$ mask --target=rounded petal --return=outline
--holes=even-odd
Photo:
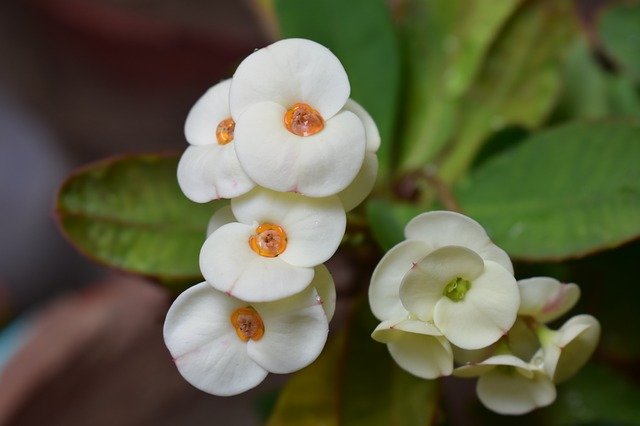
[[[336,302],[336,290],[334,281],[328,269],[323,265],[319,265],[314,268],[315,274],[310,286],[311,287],[315,288],[319,296],[328,321],[330,322],[335,312]]]
[[[378,264],[373,272],[368,292],[369,302],[373,314],[380,320],[405,317],[409,314],[402,304],[399,297],[399,291],[404,275],[429,252],[429,247],[421,241],[403,241],[388,251]]]
[[[550,343],[543,342],[544,358],[544,368],[555,383],[560,383],[572,377],[584,366],[595,350],[599,340],[601,329],[600,325],[597,319],[590,315],[578,315],[567,321],[554,336]]]
[[[178,182],[184,194],[194,202],[206,202],[220,198],[232,198],[243,194],[252,189],[255,185],[243,171],[238,161],[232,144],[222,145],[215,144],[203,146],[190,146],[186,150],[179,161],[177,173]]]
[[[466,247],[475,251],[484,259],[493,261],[498,263],[511,273],[513,273],[513,267],[507,254],[501,249],[491,242],[483,227],[471,218],[458,213],[447,211],[432,211],[417,216],[408,223],[405,229],[405,235],[407,239],[416,239],[421,240],[436,248],[451,245],[456,245]]]
[[[247,303],[213,290],[205,281],[189,288],[174,301],[166,316],[163,332],[165,342],[181,375],[190,383],[199,389],[212,394],[223,396],[239,394],[258,385],[266,377],[267,371],[260,366],[248,356],[246,344],[238,338],[230,321],[231,312]]]
[[[285,251],[279,255],[279,259],[296,266],[311,267],[321,264],[330,258],[336,251],[344,235],[346,224],[346,216],[338,197],[310,198],[295,193],[280,193],[262,188],[257,188],[244,196],[236,198],[231,201],[231,207],[235,216],[240,222],[248,224],[261,223],[270,223],[280,225],[287,234],[287,245]]]
[[[433,379],[450,375],[453,370],[453,356],[449,342],[444,338],[440,336],[432,336],[401,331],[397,332],[400,336],[387,344],[388,350],[392,357],[399,366],[408,372],[418,377],[426,379]]]
[[[484,348],[472,350],[463,349],[456,346],[452,344],[452,349],[454,357],[454,361],[458,364],[462,365],[471,364],[477,364],[489,358],[494,354],[499,343],[494,344]]]
[[[229,106],[229,91],[231,84],[231,79],[227,79],[219,83],[207,90],[203,96],[194,104],[187,117],[184,130],[187,141],[193,145],[211,145],[217,143],[216,136],[216,131],[220,122],[231,117]]]
[[[352,99],[348,99],[343,108],[345,110],[350,111],[357,115],[364,125],[366,137],[366,150],[370,153],[375,153],[379,148],[381,141],[380,133],[373,119],[367,111],[358,103]]]
[[[405,318],[399,318],[401,319],[386,320],[381,322],[372,333],[372,338],[377,341],[383,343],[389,343],[403,336],[401,332],[405,332],[430,336],[442,336],[442,333],[433,324],[421,321]]]
[[[267,303],[257,303],[253,305],[262,318],[265,328],[265,333],[260,340],[248,342],[247,348],[249,356],[268,371],[276,373],[290,373],[298,370],[312,363],[322,351],[328,335],[328,322],[319,295],[312,286],[301,293],[285,299]]]
[[[448,283],[458,277],[472,281],[484,272],[484,263],[481,257],[471,250],[460,246],[446,246],[432,252],[417,263],[407,272],[402,281],[399,292],[401,302],[408,311],[416,315],[423,321],[430,321],[433,317],[433,312],[437,302],[443,297],[443,292]]]
[[[464,349],[477,349],[488,346],[496,341],[510,329],[515,321],[519,304],[519,293],[515,279],[510,273],[497,263],[486,260],[484,272],[472,282],[471,286],[462,300],[456,302],[446,297],[441,298],[435,306],[434,315],[434,323],[453,344]]]
[[[531,360],[539,349],[540,347],[540,343],[536,334],[526,323],[521,317],[518,317],[508,333],[508,346],[512,353],[520,358],[520,359]]]
[[[563,315],[573,307],[577,302],[580,296],[580,289],[575,283],[563,284],[554,278],[544,277],[535,277],[526,279],[519,280],[518,284],[521,298],[521,302],[518,315],[531,316],[537,320],[544,323],[552,321]]]
[[[512,354],[502,354],[492,356],[481,362],[476,364],[468,365],[458,368],[454,371],[454,375],[461,377],[476,377],[484,374],[491,370],[497,366],[508,366],[513,367],[518,370],[520,374],[528,378],[534,378],[534,367],[533,367]]]
[[[248,108],[257,103],[268,101],[278,103],[287,108],[296,103],[306,103],[321,113],[325,120],[331,118],[345,105],[350,93],[350,87],[346,72],[337,57],[325,47],[313,41],[302,39],[283,39],[249,55],[238,67],[234,75],[230,95],[231,112],[234,119],[241,116]]]
[[[520,369],[507,369],[495,368],[478,378],[477,391],[480,401],[488,408],[500,414],[511,415],[518,415],[527,413],[535,409],[549,405],[556,399],[556,389],[549,377],[537,371],[532,378],[522,375]]]
[[[252,250],[249,244],[249,239],[255,230],[251,226],[239,223],[230,223],[219,228],[207,238],[201,250],[200,257],[200,268],[205,279],[216,289],[239,298],[248,302],[258,302],[271,301],[294,295],[307,287],[314,277],[314,270],[310,268],[299,267],[290,265],[278,257],[263,257]]]
[[[229,205],[226,205],[216,210],[209,221],[207,228],[207,236],[211,235],[213,232],[222,226],[237,221]]]
[[[313,197],[322,197],[336,194],[347,187],[354,179],[361,167],[364,159],[365,147],[364,127],[356,115],[348,111],[341,112],[331,119],[326,121],[324,129],[316,134],[304,137],[295,135],[286,129],[283,120],[286,110],[281,105],[271,102],[262,102],[249,107],[237,121],[235,129],[235,144],[238,157],[243,168],[252,179],[261,186],[282,192],[296,192]]]
[[[360,170],[353,181],[345,189],[338,193],[340,199],[346,212],[350,211],[359,205],[371,192],[375,184],[378,170],[378,160],[375,153],[367,152],[364,157],[364,161]]]

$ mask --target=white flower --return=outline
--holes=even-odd
[[[576,303],[580,296],[580,289],[575,283],[563,284],[555,279],[547,277],[535,277],[518,281],[521,298],[521,302],[518,314],[525,316],[531,316],[536,320],[545,323],[555,320],[571,309]]]
[[[515,415],[525,414],[537,408],[549,405],[556,399],[556,390],[554,385],[542,369],[535,365],[526,363],[520,359],[510,354],[503,354],[494,356],[480,363],[457,368],[453,374],[460,377],[479,377],[476,388],[480,401],[488,408],[500,414]]]
[[[555,383],[561,383],[575,375],[586,363],[595,350],[599,340],[601,328],[597,319],[590,315],[576,315],[568,320],[557,332],[542,326],[538,331],[542,347],[534,358],[542,356],[545,370]]]
[[[229,90],[232,80],[226,80],[209,89],[196,103],[190,111],[185,124],[185,135],[187,140],[191,145],[184,153],[179,162],[177,174],[179,185],[186,196],[194,202],[206,202],[220,198],[231,198],[244,194],[253,188],[255,184],[246,174],[241,167],[236,156],[234,138],[234,122],[229,111]]]
[[[293,193],[278,193],[262,188],[256,188],[250,192],[231,201],[231,210],[237,222],[224,224],[211,233],[203,245],[200,255],[200,267],[204,277],[214,288],[249,302],[265,302],[290,296],[301,291],[309,285],[314,275],[314,267],[321,264],[330,258],[339,246],[346,226],[346,217],[339,198],[335,196],[324,198],[309,198]],[[219,223],[229,219],[228,214],[221,210],[220,214],[222,218]]]
[[[220,292],[203,282],[188,289],[179,296],[168,311],[163,330],[165,342],[179,371],[186,380],[196,387],[206,392],[222,396],[235,395],[257,386],[269,372],[278,373],[288,373],[301,369],[315,360],[324,346],[328,332],[328,322],[321,299],[315,289],[315,285],[326,288],[332,286],[332,282],[320,282],[327,277],[318,273],[317,278],[308,289],[292,297],[275,302],[250,304]]]
[[[372,311],[377,318],[381,320],[406,317],[408,313],[400,300],[399,291],[402,280],[405,275],[413,266],[430,253],[439,248],[447,246],[461,246],[472,250],[479,255],[482,259],[495,262],[512,274],[513,269],[510,259],[504,251],[491,242],[481,225],[466,216],[457,213],[445,211],[435,211],[422,214],[411,220],[405,229],[405,236],[407,240],[400,243],[386,253],[374,271],[369,289],[369,300]]]
[[[349,96],[350,87],[346,73],[339,61],[328,49],[312,41],[300,39],[286,39],[254,52],[239,65],[234,75],[230,93],[231,115],[236,122],[235,133],[236,149],[240,163],[248,175],[259,185],[281,192],[297,192],[308,196],[319,197],[336,194],[347,187],[355,178],[363,163],[365,152],[365,127],[356,114],[343,108]]]
[[[450,344],[442,335],[438,329],[431,324],[409,319],[383,321],[372,333],[372,338],[382,343],[386,343],[391,356],[401,368],[418,377],[429,379],[450,375],[453,369],[453,356]]]
[[[399,297],[405,309],[423,321],[432,321],[435,325],[450,342],[463,349],[478,349],[491,345],[508,332],[515,321],[519,304],[519,294],[516,281],[512,274],[499,264],[489,260],[483,260],[475,251],[459,246],[446,246],[432,252],[414,265],[405,275],[399,290]]]

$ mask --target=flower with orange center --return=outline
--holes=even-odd
[[[343,237],[346,224],[346,216],[338,197],[310,198],[294,193],[280,193],[262,188],[256,188],[250,192],[231,201],[230,212],[225,208],[214,215],[209,227],[210,233],[203,246],[200,255],[200,268],[206,280],[216,289],[249,302],[260,302],[276,300],[296,294],[308,286],[314,275],[314,267],[321,264],[330,258],[338,247]]]
[[[236,155],[234,139],[235,127],[235,121],[231,117],[228,99],[231,80],[226,80],[212,87],[198,100],[189,113],[185,125],[185,136],[190,145],[181,157],[178,167],[177,175],[179,185],[186,196],[194,202],[206,202],[220,198],[231,198],[244,194],[253,188],[255,184],[247,175],[241,167]]]
[[[218,291],[205,282],[195,285],[181,294],[170,307],[165,320],[163,333],[165,342],[179,371],[186,380],[196,387],[206,392],[222,396],[238,394],[256,386],[265,378],[268,372],[279,373],[290,373],[309,365],[321,352],[328,334],[328,322],[333,314],[335,303],[335,289],[330,273],[321,265],[309,287],[296,295],[275,302],[251,304]]]
[[[345,71],[338,59],[326,48],[310,40],[296,39],[285,39],[252,53],[237,68],[230,91],[231,116],[236,122],[234,138],[239,161],[250,178],[261,186],[281,192],[296,192],[312,197],[322,197],[336,194],[346,188],[354,179],[362,167],[365,155],[366,139],[365,126],[357,114],[345,108],[350,92],[350,85]]]

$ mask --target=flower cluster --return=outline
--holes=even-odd
[[[181,374],[197,388],[216,395],[234,395],[258,385],[268,373],[291,373],[313,362],[324,346],[335,305],[335,287],[330,273],[323,264],[337,249],[345,233],[346,213],[364,200],[373,187],[378,167],[376,153],[381,140],[375,123],[365,110],[349,97],[350,87],[346,72],[336,57],[326,48],[310,40],[286,39],[254,52],[239,65],[233,77],[212,87],[195,103],[186,120],[185,133],[189,146],[180,160],[177,173],[179,185],[187,197],[196,202],[206,202],[220,198],[231,198],[230,205],[217,210],[211,219],[200,255],[200,269],[206,281],[190,288],[179,296],[169,310],[164,325],[165,342]]]
[[[478,377],[477,392],[480,400],[487,408],[502,414],[523,414],[552,403],[556,396],[555,384],[570,378],[587,362],[599,341],[600,325],[593,316],[579,315],[572,318],[556,331],[549,329],[545,324],[557,319],[574,306],[581,294],[576,284],[562,284],[553,278],[539,277],[515,281],[511,260],[504,251],[491,242],[481,225],[466,216],[454,212],[436,211],[419,215],[409,222],[405,229],[406,240],[393,247],[381,260],[374,272],[369,290],[369,300],[372,311],[381,322],[371,335],[374,339],[387,345],[390,354],[400,367],[421,378],[432,379],[453,374],[460,377]]]

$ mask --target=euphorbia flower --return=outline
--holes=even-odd
[[[237,67],[230,92],[231,117],[236,121],[235,132],[236,150],[242,167],[255,182],[264,187],[283,192],[296,192],[315,198],[336,194],[348,186],[361,168],[365,153],[365,131],[363,123],[356,114],[343,108],[349,96],[350,87],[346,73],[340,62],[327,48],[310,40],[298,39],[285,39],[252,53]]]
[[[319,272],[308,289],[294,296],[274,302],[264,303],[250,303],[227,295],[214,289],[204,281],[188,289],[177,298],[167,313],[164,325],[164,340],[180,373],[189,383],[206,392],[222,396],[235,395],[257,386],[270,373],[288,373],[301,369],[315,360],[322,350],[328,334],[328,321],[321,295],[335,292],[330,276]]]
[[[491,345],[508,332],[516,319],[519,303],[519,294],[516,281],[512,274],[499,264],[489,260],[484,260],[473,250],[458,246],[446,246],[433,251],[418,262],[407,272],[402,281],[399,291],[400,300],[407,311],[423,321],[432,321],[435,325],[450,342],[463,349],[478,349]]]
[[[447,211],[435,211],[421,214],[410,221],[405,229],[405,236],[407,240],[400,243],[387,252],[377,266],[372,276],[369,292],[369,300],[372,311],[378,319],[383,320],[407,317],[409,313],[400,300],[399,292],[401,283],[405,275],[413,266],[426,256],[437,249],[447,246],[456,246],[465,247],[473,251],[483,259],[497,263],[510,273],[514,272],[508,254],[491,242],[481,225],[469,218],[461,214]]]
[[[533,278],[519,280],[518,285],[521,297],[521,302],[518,314],[524,316],[530,316],[536,320],[544,323],[552,321],[562,316],[576,304],[580,296],[580,288],[574,283],[564,284],[555,279],[547,277],[535,277]]]
[[[432,324],[409,319],[383,321],[373,332],[372,338],[382,343],[386,343],[391,356],[401,368],[416,376],[427,379],[432,379],[450,375],[453,369],[453,356],[451,346],[438,329]]]
[[[540,367],[522,360],[510,354],[501,354],[492,357],[480,363],[460,367],[454,370],[454,375],[461,377],[479,377],[476,388],[479,399],[486,407],[500,414],[517,415],[527,413],[537,408],[549,405],[556,399],[556,390],[554,384]]]
[[[242,169],[236,155],[234,139],[234,131],[235,123],[231,117],[229,106],[229,90],[232,80],[225,80],[209,89],[196,103],[190,111],[185,124],[185,134],[187,141],[191,144],[181,157],[178,167],[177,175],[179,185],[186,196],[194,202],[206,202],[220,198],[231,198],[244,194],[253,188],[255,184]]]
[[[256,188],[250,192],[231,201],[231,210],[237,222],[224,224],[211,233],[203,245],[200,256],[200,267],[204,277],[214,288],[249,302],[260,302],[276,300],[298,293],[308,286],[314,275],[314,267],[329,259],[337,249],[344,234],[346,217],[339,198],[335,196],[324,198],[309,198],[293,193],[280,193],[261,188]]]

